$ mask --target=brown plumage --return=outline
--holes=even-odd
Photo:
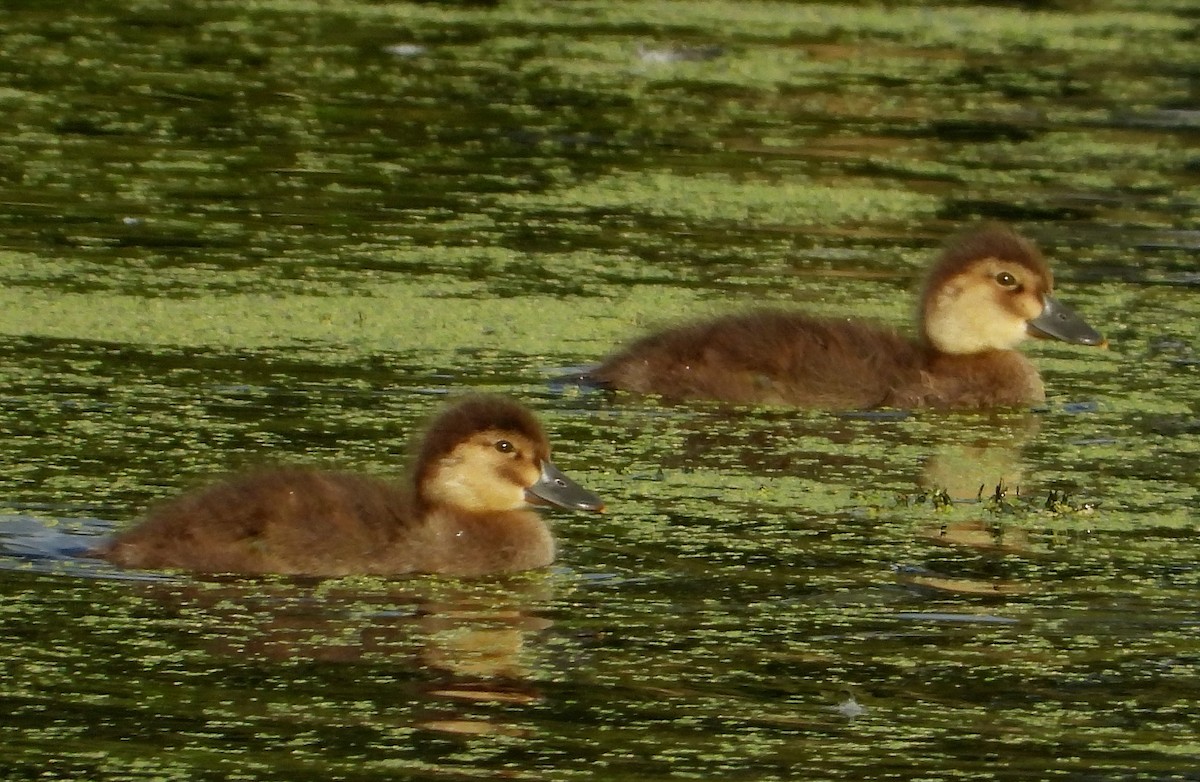
[[[271,573],[316,575],[434,573],[469,576],[542,567],[554,560],[555,548],[548,526],[529,504],[546,504],[600,511],[604,503],[560,473],[550,460],[550,447],[541,426],[527,409],[499,396],[473,396],[450,406],[429,424],[406,481],[395,484],[367,476],[299,468],[267,470],[235,478],[183,496],[153,509],[140,524],[118,536],[94,555],[126,567],[183,569],[200,572]]]
[[[821,318],[783,310],[760,310],[686,324],[645,336],[610,356],[584,377],[604,387],[662,396],[670,400],[707,399],[744,403],[768,403],[830,409],[1018,406],[1044,401],[1044,389],[1036,368],[1013,348],[1029,334],[1083,344],[1102,344],[1102,337],[1051,296],[1054,280],[1037,247],[1005,226],[989,225],[951,241],[929,271],[919,303],[919,336],[913,340],[871,323],[851,319]]]

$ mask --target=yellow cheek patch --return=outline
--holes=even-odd
[[[1026,337],[1026,322],[1033,317],[1042,309],[1035,297],[1025,294],[1014,295],[998,285],[990,269],[985,268],[956,278],[939,291],[926,313],[925,331],[934,346],[945,353],[962,355],[1000,349],[1011,349]],[[1028,317],[1022,311],[1027,300],[1038,310]]]
[[[427,498],[452,507],[471,512],[492,512],[512,510],[525,507],[525,488],[537,480],[539,470],[527,455],[532,450],[528,442],[520,440],[519,436],[486,432],[473,437],[453,450],[428,475],[422,491]],[[498,440],[512,441],[515,450],[501,450],[496,447]]]

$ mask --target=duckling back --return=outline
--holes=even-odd
[[[247,474],[186,495],[154,508],[139,525],[117,537],[100,556],[125,567],[182,569],[212,573],[226,572],[337,575],[365,572],[364,566],[403,537],[413,535],[412,504],[407,492],[386,482],[372,478],[345,473],[293,468]],[[420,550],[405,546],[405,562],[392,562],[402,572],[418,568]]]
[[[687,324],[643,337],[607,359],[586,375],[590,381],[606,387],[662,396],[668,400],[711,399],[747,404],[761,403],[848,410],[892,404],[895,388],[920,383],[921,351],[912,342],[889,330],[859,321],[827,319],[778,310],[761,310]]]

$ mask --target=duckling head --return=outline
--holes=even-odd
[[[1052,338],[1076,344],[1101,345],[1104,338],[1075,313],[1052,296],[1053,278],[1045,259],[1031,242],[1004,226],[990,225],[951,241],[928,275],[921,301],[920,320],[923,340],[941,353],[960,355],[1012,349],[1029,336]]]
[[[547,504],[571,509],[600,511],[605,507],[602,500],[567,477],[550,461],[550,446],[542,427],[527,409],[504,397],[481,395],[467,398],[450,407],[433,421],[427,431],[415,464],[413,477],[417,499],[424,505],[441,505],[472,513],[502,512]]]

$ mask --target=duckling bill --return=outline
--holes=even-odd
[[[575,510],[602,511],[605,503],[562,473],[550,460],[550,446],[541,426],[529,410],[506,398],[478,395],[446,408],[427,428],[406,482],[398,483],[346,473],[297,468],[276,469],[241,476],[183,496],[152,510],[142,522],[92,554],[124,567],[181,569],[199,572],[316,575],[435,573],[459,576],[475,576],[545,567],[555,559],[555,544],[547,524],[530,505],[552,505]]]
[[[1015,348],[1030,335],[1085,345],[1103,345],[1105,340],[1079,316],[1052,296],[1054,279],[1044,258],[1032,243],[1005,226],[988,225],[950,241],[928,273],[920,299],[917,338],[907,338],[891,330],[853,318],[821,318],[790,311],[764,309],[682,325],[645,336],[613,354],[585,375],[585,380],[604,387],[660,396],[674,401],[698,399],[835,409],[896,408],[977,408],[997,406],[1026,406],[1044,401],[1046,392],[1036,367]]]

